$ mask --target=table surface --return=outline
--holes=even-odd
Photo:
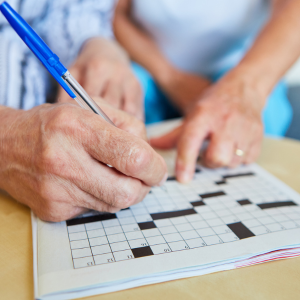
[[[132,289],[114,293],[90,297],[85,299],[95,300],[99,299],[103,300],[140,299],[144,300],[162,298],[175,300],[182,299],[300,299],[300,257],[291,259],[272,262],[240,269],[184,279]],[[33,270],[30,210],[3,193],[0,193],[0,299],[10,300],[33,299]],[[264,139],[262,153],[258,161],[261,166],[300,193],[300,142],[288,139],[279,140],[271,139]]]

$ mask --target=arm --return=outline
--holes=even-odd
[[[271,18],[259,35],[251,48],[236,68],[232,70],[228,77],[236,77],[241,76],[242,79],[257,90],[261,95],[262,101],[261,105],[263,106],[268,95],[279,80],[298,58],[300,54],[300,41],[299,36],[300,20],[299,16],[300,6],[300,0],[273,0],[273,9]]]
[[[205,139],[210,139],[210,143],[204,155],[204,162],[208,167],[236,166],[242,163],[252,163],[259,156],[263,134],[263,127],[261,117],[262,111],[268,95],[277,82],[299,56],[300,52],[300,41],[299,36],[300,20],[299,16],[300,6],[300,0],[278,0],[273,2],[273,11],[270,19],[259,35],[251,48],[240,63],[207,91],[207,93],[196,102],[193,110],[186,118],[182,126],[166,136],[152,140],[152,145],[161,148],[168,148],[177,145],[178,153],[176,168],[177,178],[184,183],[192,178],[198,153]],[[237,155],[236,149],[242,149],[243,156]]]
[[[141,29],[137,27],[131,19],[130,14],[131,0],[119,0],[115,13],[114,22],[114,29],[115,35],[119,42],[127,51],[132,59],[149,71],[155,80],[179,108],[184,112],[185,112],[187,108],[201,93],[209,84],[208,80],[199,76],[182,72],[174,67],[164,56],[160,51],[154,41]]]

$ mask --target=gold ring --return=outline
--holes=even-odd
[[[240,149],[236,149],[235,154],[240,157],[244,156],[244,151]]]

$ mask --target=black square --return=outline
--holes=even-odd
[[[193,207],[202,206],[206,204],[202,201],[200,200],[198,201],[190,202]]]
[[[149,222],[138,223],[140,230],[143,230],[156,228],[156,224],[155,226],[154,222],[151,221]]]
[[[251,202],[247,199],[241,199],[243,200],[239,200],[237,201],[241,206],[249,204],[252,204],[252,202]]]
[[[138,258],[148,256],[154,255],[150,247],[148,245],[147,247],[143,247],[131,249],[132,252],[135,258]]]

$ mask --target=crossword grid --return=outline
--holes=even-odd
[[[78,218],[67,221],[67,225],[74,268],[78,268],[115,262],[124,260],[185,250],[241,240],[255,236],[300,227],[300,207],[283,193],[275,186],[261,176],[253,174],[247,167],[243,167],[240,172],[236,174],[227,170],[212,171],[207,169],[197,170],[193,181],[187,185],[180,184],[170,177],[163,187],[154,187],[142,202],[115,214],[100,214],[93,211]]]

